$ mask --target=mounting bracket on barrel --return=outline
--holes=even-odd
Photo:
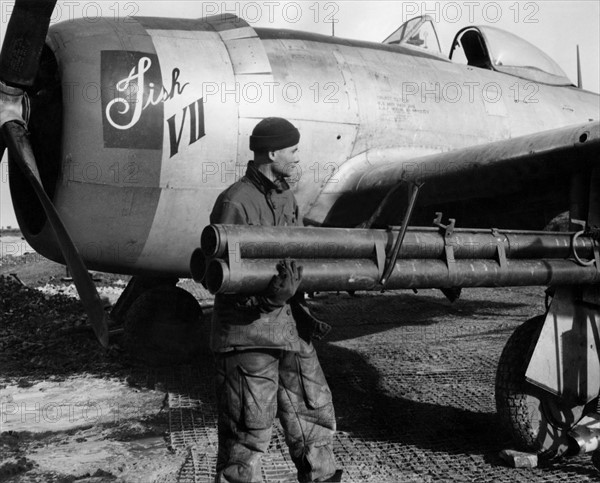
[[[500,268],[508,268],[507,262],[507,258],[505,246],[504,242],[502,239],[502,235],[496,227],[491,229],[492,234],[496,239],[496,254]]]
[[[587,266],[596,265],[597,270],[600,270],[600,256],[597,241],[594,241],[593,248],[594,258],[589,260],[582,260],[577,253],[576,246],[577,239],[581,236],[586,234],[587,230],[586,229],[587,225],[585,221],[576,219],[571,219],[571,223],[581,226],[583,228],[581,230],[573,234],[571,246],[572,246],[572,254],[577,263],[583,266]]]
[[[456,260],[454,254],[454,246],[450,242],[452,236],[454,232],[456,220],[451,218],[448,225],[442,224],[442,212],[436,212],[436,216],[432,223],[439,228],[444,240],[444,251],[449,277],[452,278],[452,276],[455,271],[455,264]]]

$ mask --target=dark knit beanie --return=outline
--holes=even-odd
[[[262,120],[256,125],[250,137],[250,150],[255,151],[275,151],[299,144],[300,134],[298,129],[285,119],[277,117],[270,117]]]

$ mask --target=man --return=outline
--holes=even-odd
[[[216,295],[211,332],[211,348],[215,355],[219,417],[219,444],[216,482],[244,483],[261,481],[261,457],[268,449],[275,415],[279,416],[291,457],[297,468],[299,482],[341,481],[341,471],[336,471],[332,443],[335,427],[335,418],[330,391],[311,342],[311,337],[320,338],[330,328],[311,316],[301,297],[296,293],[302,277],[302,269],[292,260],[287,259],[277,262],[277,272],[265,293],[252,296]],[[299,224],[298,206],[286,180],[295,172],[295,166],[299,161],[298,145],[300,133],[288,120],[273,117],[265,119],[257,124],[250,137],[250,148],[254,153],[254,160],[249,162],[245,176],[219,195],[211,214],[210,223],[282,226]]]

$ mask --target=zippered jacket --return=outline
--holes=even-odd
[[[308,349],[311,339],[304,340],[299,335],[290,304],[275,308],[264,302],[264,298],[259,294],[251,296],[216,294],[214,305],[211,332],[211,349],[216,352],[224,352],[237,349],[266,348],[300,352]],[[257,168],[254,163],[250,161],[245,175],[219,195],[210,216],[210,223],[273,226],[300,226],[298,207],[296,200],[286,181],[282,179],[274,183],[264,176]]]

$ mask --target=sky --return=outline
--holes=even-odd
[[[231,13],[245,18],[252,26],[301,30],[325,34],[332,34],[332,19],[336,36],[371,41],[382,41],[405,21],[417,15],[428,14],[433,17],[443,53],[447,55],[455,32],[468,25],[492,25],[516,34],[542,49],[559,64],[571,80],[576,84],[576,45],[580,46],[583,88],[600,93],[600,0],[574,1],[451,1],[435,2],[413,1],[245,1],[235,2],[186,0],[176,1],[59,0],[52,23],[83,17],[91,21],[98,16],[123,18],[130,15],[195,18],[224,13]],[[8,169],[5,155],[0,166],[0,227],[16,226],[8,185]],[[0,0],[0,40],[2,42],[14,1]]]

